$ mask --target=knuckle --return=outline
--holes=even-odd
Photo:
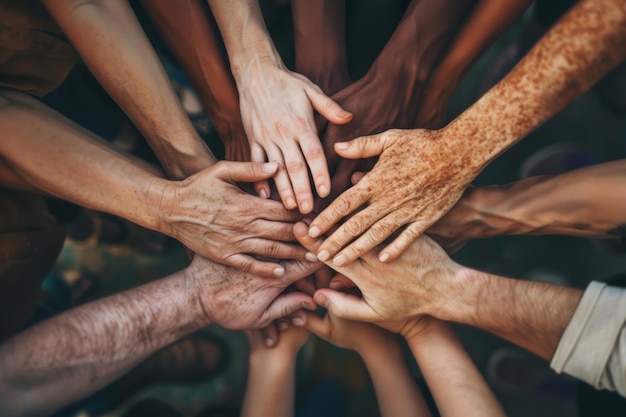
[[[306,150],[306,154],[307,158],[312,159],[320,159],[325,157],[324,151],[323,150],[321,146],[313,146],[307,149]]]
[[[389,229],[388,227],[382,224],[376,223],[378,224],[375,224],[370,228],[368,232],[370,236],[370,239],[375,242],[380,242],[384,240],[387,236]]]
[[[265,244],[264,249],[264,255],[274,258],[280,257],[278,256],[281,255],[282,249],[281,245],[279,243],[272,241],[270,241]]]
[[[297,159],[299,160],[291,160],[287,162],[286,167],[288,172],[293,173],[300,172],[306,169],[306,166],[303,160]]]
[[[362,232],[363,228],[362,224],[356,219],[351,219],[345,223],[344,226],[344,231],[351,236],[355,236],[360,234]]]
[[[334,213],[342,217],[350,213],[351,209],[351,205],[349,201],[349,196],[341,196],[335,200],[332,204],[333,209]]]

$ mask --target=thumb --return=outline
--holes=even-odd
[[[337,103],[323,93],[319,89],[309,88],[306,91],[308,97],[314,109],[321,115],[330,122],[336,124],[345,124],[351,121],[353,117],[351,113],[345,110]]]
[[[261,316],[259,325],[264,326],[277,319],[289,316],[301,309],[315,310],[317,307],[311,296],[300,292],[292,292],[281,295],[274,300],[262,314]]]
[[[317,304],[325,308],[331,313],[338,317],[346,319],[369,322],[375,322],[379,317],[373,309],[360,297],[328,289],[319,289],[314,295],[314,299]]]
[[[264,163],[258,162],[243,162],[221,161],[216,170],[216,175],[218,178],[232,182],[255,182],[265,180],[270,178],[275,174],[278,169],[278,164],[275,162]]]
[[[310,332],[319,337],[325,340],[328,340],[330,333],[331,326],[329,321],[326,317],[328,316],[321,317],[314,313],[307,313],[307,315],[305,328]]]
[[[337,154],[345,158],[352,159],[366,158],[380,155],[384,148],[385,140],[384,133],[380,134],[360,137],[346,142],[336,142],[334,148]]]

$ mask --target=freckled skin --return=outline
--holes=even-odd
[[[369,206],[352,217],[326,240],[320,249],[332,256],[340,252],[348,263],[381,242],[380,236],[388,237],[401,226],[410,224],[383,252],[393,259],[455,204],[463,191],[488,163],[565,106],[626,57],[626,3],[620,0],[582,0],[570,10],[505,78],[449,125],[438,131],[411,130],[405,131],[392,130],[381,134],[354,140],[346,151],[335,148],[341,155],[352,159],[380,155],[379,162],[357,185],[343,194],[316,218],[311,225],[322,233],[365,203]],[[362,191],[369,186],[375,187],[369,194]],[[351,222],[350,230],[357,233],[348,233],[346,225]],[[336,208],[347,206],[351,209],[340,211]],[[401,170],[392,171],[394,166],[402,166]],[[371,227],[378,227],[374,234]]]

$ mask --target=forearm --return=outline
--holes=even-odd
[[[626,179],[626,159],[592,166],[550,177],[546,176],[529,178],[509,185],[474,188],[467,191],[457,205],[432,228],[433,234],[458,241],[497,236],[529,234],[533,235],[560,234],[585,237],[615,237],[625,235],[626,214],[622,208],[626,205],[626,192],[622,185]]]
[[[122,0],[88,2],[59,0],[45,0],[44,3],[94,75],[135,124],[149,142],[170,178],[183,179],[211,165],[214,159],[205,143],[200,139],[180,103],[167,75],[127,2]]]
[[[294,415],[295,375],[295,355],[276,356],[276,352],[264,352],[251,353],[249,360],[249,370],[246,391],[241,413],[241,417],[289,417]]]
[[[429,83],[445,91],[446,94],[451,94],[466,72],[486,48],[506,30],[528,7],[533,0],[515,0],[511,2],[504,2],[497,0],[481,0],[475,6],[432,74]]]
[[[403,416],[431,416],[428,407],[405,362],[400,344],[396,341],[384,345],[374,343],[363,350],[359,352],[364,361],[369,372],[375,389],[380,410],[382,417]]]
[[[582,295],[582,290],[539,282],[532,282],[501,277],[469,269],[463,268],[456,272],[456,286],[463,289],[456,292],[448,298],[440,297],[429,308],[428,314],[440,319],[471,325],[490,332],[534,353],[543,358],[548,359],[552,358],[560,339],[576,308]]]
[[[136,164],[121,156],[88,131],[84,130],[32,98],[18,93],[5,92],[0,97],[0,120],[6,140],[0,141],[0,157],[6,170],[12,174],[14,184],[28,190],[38,190],[44,194],[64,199],[82,206],[116,215],[153,230],[158,230],[161,221],[158,206],[166,181],[146,171]]]
[[[442,416],[505,416],[504,412],[493,394],[469,357],[451,328],[443,322],[434,319],[423,331],[407,340],[409,346],[432,393]]]
[[[0,345],[0,411],[3,415],[22,416],[49,415],[60,408],[92,393],[124,374],[153,352],[208,324],[205,316],[188,285],[184,272],[179,272],[161,280],[78,307],[28,329]]]
[[[322,88],[325,93],[332,94],[346,85],[333,85],[334,78],[338,78],[342,81],[349,80],[345,36],[345,0],[324,0],[311,2],[307,0],[291,0],[294,25],[295,57],[296,70],[310,79]]]
[[[237,89],[226,58],[222,50],[221,39],[208,7],[195,0],[187,0],[174,2],[167,0],[143,0],[142,4],[153,20],[192,83],[223,142],[242,139],[247,143],[241,122]]]
[[[507,76],[473,105],[442,130],[443,135],[454,139],[464,150],[461,157],[478,172],[498,155],[556,113],[586,90],[604,74],[626,57],[626,6],[621,0],[581,0],[549,31]]]

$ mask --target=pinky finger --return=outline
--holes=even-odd
[[[253,162],[266,162],[267,158],[265,152],[261,146],[255,143],[250,144],[251,160]],[[266,180],[254,183],[254,187],[256,192],[259,197],[266,199],[270,197],[271,193],[269,182]]]
[[[257,276],[270,278],[271,277],[283,277],[285,274],[285,268],[280,264],[272,262],[264,262],[256,259],[251,256],[243,254],[234,254],[225,259],[224,262],[227,265]]]

